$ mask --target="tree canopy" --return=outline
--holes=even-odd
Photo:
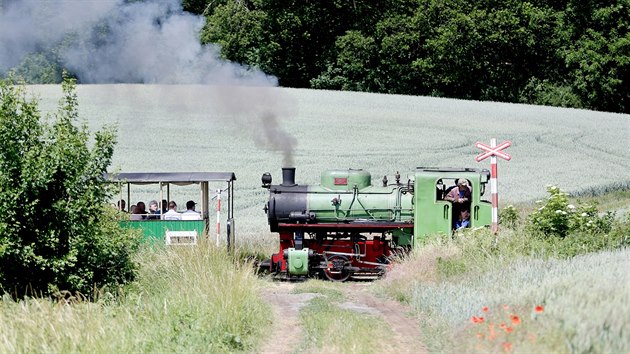
[[[629,113],[630,92],[624,87],[630,75],[630,0],[595,1],[569,0],[484,0],[370,0],[360,1],[338,0],[316,1],[274,0],[182,0],[181,8],[206,19],[198,37],[203,44],[219,44],[222,58],[261,70],[277,77],[280,86],[418,95],[550,105]],[[8,71],[21,76],[29,83],[60,82],[64,54],[73,38],[71,33],[59,43],[49,43],[39,52],[30,53]],[[111,32],[101,22],[95,25],[94,47],[107,42]],[[150,3],[155,0],[127,0]]]
[[[482,1],[407,0],[403,1],[336,1],[315,2],[260,0],[243,1],[225,0],[206,3],[207,22],[201,34],[202,42],[221,44],[223,56],[227,59],[260,68],[269,74],[276,75],[283,86],[302,87],[432,96],[552,105],[630,113],[628,105],[629,92],[623,88],[630,71],[630,36],[628,29],[630,22],[630,1],[524,1],[506,0]]]

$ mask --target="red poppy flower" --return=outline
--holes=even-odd
[[[503,344],[502,342],[502,345],[504,352],[510,352],[512,349],[512,344],[508,342],[504,342]]]
[[[511,315],[512,323],[513,325],[517,325],[521,323],[521,322],[520,318],[516,315]]]
[[[513,328],[511,327],[508,327],[504,328],[504,329],[506,333],[510,333],[513,332]]]
[[[508,326],[504,323],[501,323],[500,326],[500,328],[504,329]]]
[[[472,316],[471,318],[471,322],[474,323],[483,323],[484,321],[484,317],[482,317]]]
[[[536,306],[534,310],[536,313],[540,313],[544,312],[544,307],[540,305]]]
[[[487,307],[483,307],[482,310],[484,312],[488,312],[489,310],[489,308]]]

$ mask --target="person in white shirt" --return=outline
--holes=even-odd
[[[173,201],[172,201],[168,203],[168,206],[169,210],[165,213],[162,215],[162,219],[165,220],[181,220],[183,215],[176,211],[177,209],[177,204]]]
[[[199,213],[195,211],[195,207],[196,203],[194,201],[190,200],[186,203],[187,211],[186,210],[183,214],[182,212],[182,220],[201,220],[201,217]]]

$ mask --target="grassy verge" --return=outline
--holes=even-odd
[[[513,231],[505,230],[498,238],[484,230],[458,235],[455,239],[437,237],[400,262],[377,286],[380,291],[411,305],[422,320],[424,341],[432,352],[630,352],[630,333],[627,320],[630,316],[630,276],[626,271],[630,265],[630,250],[626,248],[583,254],[575,257],[559,259],[568,241],[550,242],[534,238],[522,230]]]
[[[260,284],[248,265],[238,265],[224,252],[202,242],[198,247],[169,248],[143,252],[139,257],[141,265],[140,275],[136,282],[116,296],[105,294],[99,301],[92,303],[78,301],[73,303],[56,302],[46,299],[30,299],[16,303],[5,297],[0,303],[0,352],[88,352],[92,353],[131,352],[218,352],[247,350],[255,347],[263,330],[270,322],[271,311],[256,294]]]

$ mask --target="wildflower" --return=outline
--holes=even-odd
[[[487,307],[483,307],[482,310],[484,312],[488,312],[489,310],[489,308]]]
[[[507,305],[503,305],[503,309],[505,310],[509,310],[509,306],[506,304]]]
[[[562,215],[567,215],[567,212],[566,211],[562,211]]]
[[[471,322],[474,323],[483,323],[484,321],[484,317],[482,317],[472,316],[471,318]]]
[[[508,327],[504,328],[504,329],[506,333],[510,333],[513,332],[513,328],[511,327]]]
[[[506,342],[502,343],[502,345],[504,352],[510,352],[512,349],[512,344],[509,342]]]
[[[571,209],[575,209],[575,206],[571,204],[570,204],[566,206],[568,207],[567,208]]]
[[[501,323],[499,327],[502,329],[504,329],[508,326],[504,323]]]
[[[534,310],[536,313],[540,313],[544,312],[544,307],[541,305],[537,305],[539,306],[536,306]]]
[[[581,215],[582,217],[586,217],[588,214],[585,212],[584,211]]]
[[[560,210],[556,210],[555,212],[556,214],[560,214],[564,211]]]
[[[511,315],[512,324],[515,325],[517,325],[521,323],[521,321],[519,317],[520,316],[515,315]]]

